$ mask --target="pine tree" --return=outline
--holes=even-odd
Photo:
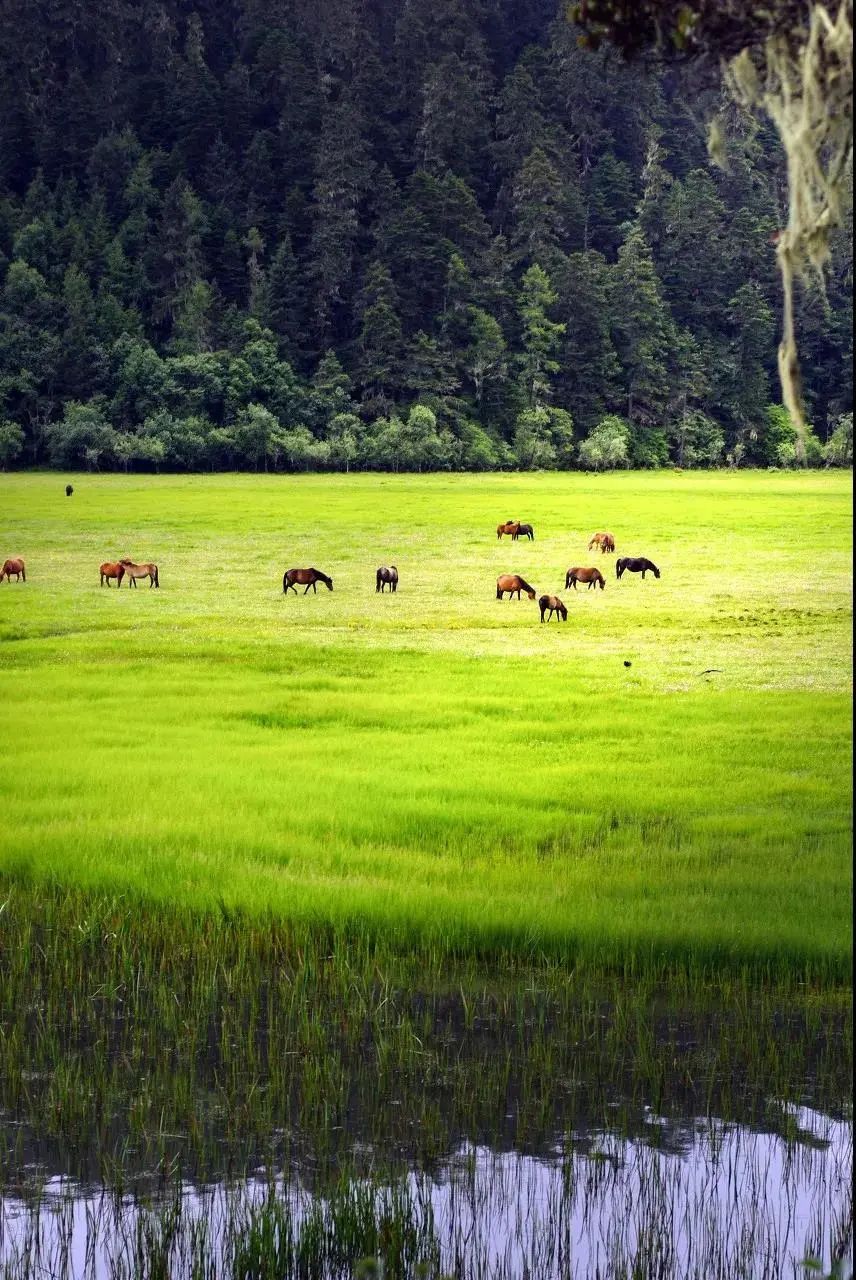
[[[623,368],[626,396],[626,415],[629,420],[645,425],[657,422],[663,414],[669,395],[667,356],[673,329],[671,318],[663,297],[650,250],[640,226],[634,223],[619,250],[617,263],[613,271],[612,301],[613,335],[617,352]]]
[[[388,268],[376,261],[370,267],[361,293],[361,324],[355,347],[356,359],[355,380],[360,390],[364,411],[370,415],[387,414],[395,400],[399,384],[399,364],[402,345],[402,331],[397,309],[397,296]]]
[[[519,301],[522,352],[518,359],[522,392],[528,409],[535,409],[550,399],[552,394],[551,377],[560,369],[556,356],[566,326],[549,319],[547,312],[558,299],[551,285],[548,275],[538,264],[534,264],[523,276]]]

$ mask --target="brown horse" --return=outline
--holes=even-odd
[[[10,558],[5,561],[0,572],[0,583],[5,576],[10,582],[13,574],[18,582],[22,579],[26,583],[25,561],[21,558]]]
[[[384,566],[377,569],[376,576],[376,592],[383,593],[386,585],[389,585],[391,593],[395,593],[397,589],[398,579],[398,572],[395,566],[388,567]]]
[[[305,585],[304,596],[310,588],[317,594],[316,582],[321,581],[332,591],[333,587],[332,579],[317,569],[311,567],[304,569],[290,569],[283,575],[283,593],[293,589],[297,595],[295,584]]]
[[[605,579],[599,570],[595,567],[573,567],[567,570],[565,584],[566,588],[573,586],[576,591],[577,581],[587,583],[590,590],[594,586],[600,586],[601,590],[605,589]]]
[[[538,602],[541,616],[541,622],[545,622],[545,613],[549,613],[548,622],[552,617],[555,611],[558,620],[567,622],[567,608],[557,596],[551,595],[544,595],[540,597]]]
[[[520,529],[520,521],[507,521],[497,526],[497,537],[500,541],[504,534],[510,534],[515,541]]]
[[[529,599],[534,601],[536,592],[521,576],[512,574],[498,576],[496,587],[496,599],[501,600],[507,591],[512,599],[515,592],[519,601],[521,590],[526,591]]]
[[[588,550],[592,550],[593,547],[599,547],[602,553],[615,552],[615,540],[613,535],[608,532],[596,532],[589,541]]]
[[[125,574],[129,580],[129,588],[137,586],[137,578],[150,578],[150,588],[159,586],[159,577],[157,564],[151,563],[136,563],[126,557],[118,562],[124,567]]]
[[[123,563],[119,562],[106,562],[100,565],[100,585],[107,585],[109,589],[109,582],[112,578],[117,580],[117,587],[121,587],[121,582],[125,574],[125,567]]]

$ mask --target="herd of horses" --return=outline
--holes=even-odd
[[[587,584],[588,589],[605,589],[606,583],[604,576],[596,566],[573,566],[566,571],[565,587],[576,590],[578,582]],[[536,598],[536,590],[518,574],[503,574],[498,577],[496,587],[496,599],[501,600],[507,594],[520,600],[523,591],[531,601]],[[660,578],[660,570],[646,557],[621,557],[616,562],[616,576],[619,581],[625,572],[641,572],[643,580],[647,571],[651,571],[656,578]],[[541,623],[548,621],[555,615],[558,621],[567,622],[567,608],[557,595],[545,595],[539,597],[538,602]],[[613,534],[607,531],[598,531],[589,540],[588,549],[599,548],[602,554],[615,552],[615,539]],[[497,526],[497,536],[500,540],[506,532],[515,540],[525,529],[531,533],[531,526],[517,521],[507,521]]]
[[[152,562],[138,563],[127,557],[114,562],[106,562],[100,565],[100,585],[109,587],[114,580],[118,589],[126,577],[130,587],[137,587],[138,580],[148,578],[150,588],[160,588],[158,565]],[[298,584],[304,586],[304,596],[311,590],[317,594],[317,584],[321,581],[332,593],[334,580],[316,567],[288,569],[283,576],[283,593],[296,592]],[[536,600],[536,590],[519,574],[501,574],[496,581],[496,600],[502,600],[506,594],[519,600],[524,591],[529,600]],[[603,591],[606,585],[605,577],[596,566],[573,566],[566,571],[565,588],[577,589],[578,582]],[[625,572],[641,573],[643,580],[649,571],[659,580],[661,572],[654,563],[645,557],[621,557],[616,562],[616,576],[619,581]],[[558,596],[545,594],[538,598],[541,622],[548,621],[555,615],[558,620],[567,622],[567,608]],[[499,541],[507,533],[515,542],[521,535],[534,542],[534,531],[532,525],[516,520],[509,520],[498,525],[496,530]],[[397,592],[399,574],[395,565],[379,567],[376,571],[376,593]],[[6,559],[0,571],[0,582],[6,579],[26,582],[25,561],[21,557]],[[615,553],[615,537],[609,531],[599,531],[589,540],[588,549],[599,548],[602,554]]]

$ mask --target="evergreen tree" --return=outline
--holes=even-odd
[[[550,283],[548,274],[536,263],[523,275],[519,303],[522,353],[518,358],[522,393],[528,409],[536,409],[552,396],[551,377],[560,369],[556,357],[565,326],[549,319],[547,312],[558,298]]]
[[[620,249],[613,275],[611,306],[615,347],[622,366],[626,398],[626,415],[629,420],[643,425],[653,423],[661,419],[669,397],[668,351],[673,332],[672,320],[663,298],[650,250],[640,226],[633,223]]]

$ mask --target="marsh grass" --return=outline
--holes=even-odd
[[[799,1123],[800,1107],[851,1123],[850,647],[849,477],[778,475],[397,477],[78,477],[67,501],[62,476],[0,476],[2,554],[25,555],[27,587],[0,587],[0,745],[13,766],[0,771],[0,1161],[5,1199],[26,1207],[24,1253],[0,1245],[4,1279],[74,1269],[73,1242],[109,1244],[111,1276],[270,1276],[439,1275],[438,1232],[418,1179],[445,1178],[456,1161],[449,1253],[455,1274],[484,1280],[520,1274],[472,1241],[476,1212],[489,1225],[521,1190],[514,1237],[535,1276],[575,1274],[554,1252],[575,1204],[606,1247],[609,1276],[682,1275],[676,1223],[695,1234],[701,1275],[731,1276],[751,1258],[776,1275],[778,1219],[768,1211],[733,1232],[659,1155],[685,1155],[695,1125],[704,1123],[703,1164],[713,1182],[731,1133],[769,1136],[788,1153],[778,1186],[802,1179],[819,1210],[807,1242],[826,1260],[849,1219],[842,1179]],[[588,561],[587,536],[602,526],[614,530],[620,553],[649,555],[664,570],[661,581],[609,581],[605,593],[560,592],[567,566]],[[496,574],[510,569],[567,599],[568,625],[540,626],[536,606],[493,600]],[[98,563],[124,555],[159,561],[162,589],[99,589]],[[539,1235],[525,1236],[528,1159],[563,1162]],[[334,593],[282,598],[282,569],[312,563],[334,576]],[[629,1151],[642,1153],[634,1214],[597,1219],[615,1192]],[[217,1222],[192,1213],[184,1180],[223,1188]],[[516,514],[536,525],[534,544],[496,543],[495,523]],[[396,562],[402,579],[396,596],[374,594],[374,568]],[[273,1189],[261,1201],[245,1189],[254,1176]]]

